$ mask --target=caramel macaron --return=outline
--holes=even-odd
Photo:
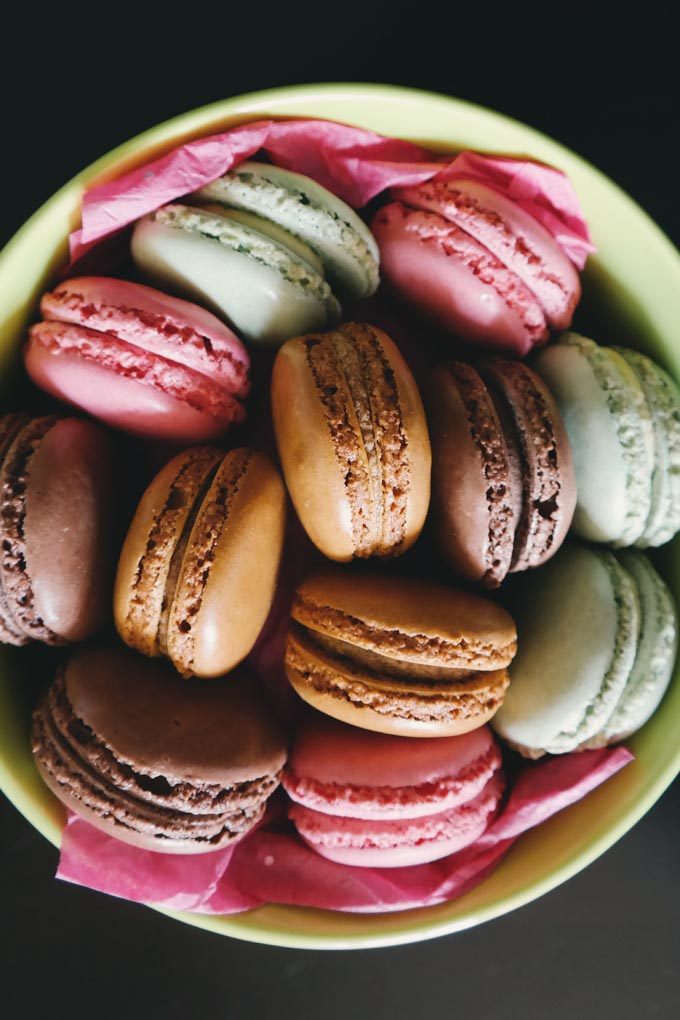
[[[285,489],[276,468],[265,454],[244,447],[227,453],[214,447],[198,447],[178,454],[159,472],[143,496],[131,524],[121,552],[114,591],[114,615],[118,631],[125,642],[148,656],[166,655],[183,676],[215,677],[229,671],[250,652],[263,626],[273,598],[285,530]]]
[[[285,654],[286,674],[297,693],[313,707],[341,721],[370,730],[404,736],[442,737],[468,732],[487,722],[501,705],[509,680],[507,668],[516,651],[516,626],[507,612],[489,599],[425,581],[329,572],[311,576],[297,588],[291,612],[292,618]]]
[[[493,588],[499,585],[508,572],[521,571],[545,563],[560,547],[570,527],[576,503],[576,487],[571,447],[558,407],[543,380],[522,362],[491,358],[474,366],[456,361],[433,371],[428,396],[428,410],[433,448],[433,509],[441,547],[458,576]]]
[[[230,844],[245,835],[262,817],[268,797],[277,788],[286,756],[286,741],[272,710],[254,678],[240,671],[220,682],[183,683],[169,663],[147,660],[124,648],[86,647],[78,650],[62,668],[34,712],[32,738],[34,758],[42,778],[63,804],[96,827],[129,844],[149,850],[183,854],[208,852]]]
[[[330,559],[346,562],[355,557],[388,556],[402,553],[411,546],[421,532],[429,506],[431,457],[427,424],[418,388],[406,363],[390,338],[381,330],[365,323],[347,323],[332,331],[296,337],[285,343],[275,359],[271,388],[273,423],[285,480],[300,521],[315,545]]]

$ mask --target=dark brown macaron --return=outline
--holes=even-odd
[[[552,556],[562,544],[572,520],[577,497],[571,448],[558,408],[544,382],[522,362],[492,358],[474,366],[456,361],[433,371],[427,406],[433,447],[433,505],[441,547],[459,576],[494,588],[511,572],[538,566]]]
[[[232,843],[248,832],[262,818],[267,799],[277,786],[287,754],[284,736],[258,683],[243,670],[220,682],[197,682],[188,687],[167,662],[151,661],[123,648],[86,647],[77,651],[60,671],[34,712],[32,740],[35,760],[43,779],[63,804],[100,829],[125,842],[149,850],[187,854],[207,852]]]
[[[104,622],[110,603],[112,572],[112,448],[107,434],[96,424],[76,418],[36,417],[11,412],[0,418],[0,641],[21,646],[33,639],[52,645],[82,640],[94,634]]]
[[[508,613],[489,599],[428,582],[373,575],[349,575],[337,571],[318,574],[306,579],[295,592],[285,656],[287,676],[298,694],[313,707],[337,719],[362,728],[403,736],[442,737],[466,732],[486,723],[501,705],[509,680],[507,668],[516,651],[516,628]]]
[[[271,393],[273,422],[285,480],[300,521],[315,545],[328,557],[337,561],[400,554],[410,547],[421,532],[429,506],[431,457],[427,426],[421,398],[411,372],[393,342],[383,331],[365,323],[346,323],[331,331],[292,338],[280,350],[274,364]]]

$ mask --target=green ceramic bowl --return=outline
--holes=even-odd
[[[279,89],[230,99],[187,114],[140,135],[103,157],[60,190],[25,224],[0,255],[0,378],[5,378],[45,285],[66,256],[68,232],[78,225],[80,199],[85,188],[120,175],[189,138],[222,130],[236,123],[269,116],[310,116],[338,120],[439,148],[467,148],[529,156],[564,169],[581,199],[598,252],[589,262],[584,281],[584,296],[601,329],[598,338],[628,343],[650,353],[680,379],[680,255],[644,212],[612,182],[570,151],[528,127],[480,107],[437,95],[387,86],[340,84]],[[565,881],[599,856],[639,820],[680,771],[677,720],[680,716],[680,684],[678,676],[654,718],[629,742],[636,760],[588,797],[521,838],[491,877],[470,893],[450,904],[384,915],[355,915],[270,905],[236,917],[209,917],[188,913],[171,913],[179,920],[241,939],[281,946],[317,948],[354,948],[408,943],[468,928],[521,906]],[[37,776],[29,749],[30,711],[41,654],[0,650],[0,786],[26,818],[57,846],[63,821],[62,809]],[[680,540],[665,550],[664,571],[680,603]]]

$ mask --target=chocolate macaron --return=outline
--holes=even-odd
[[[250,652],[266,619],[274,593],[285,528],[285,490],[277,470],[266,455],[246,447],[226,452],[213,447],[198,447],[180,453],[163,468],[148,487],[133,518],[121,552],[114,590],[114,612],[117,629],[125,642],[148,656],[166,655],[183,676],[215,677],[227,672]]]
[[[487,722],[501,705],[509,680],[507,668],[516,651],[516,626],[507,612],[489,599],[429,582],[331,572],[308,577],[296,590],[285,656],[286,674],[297,693],[313,707],[341,721],[370,730],[404,736],[443,737],[467,732]]]
[[[492,587],[498,586],[509,571],[519,571],[540,565],[556,552],[566,536],[574,513],[576,494],[573,461],[569,441],[557,405],[544,382],[522,362],[492,358],[474,366],[456,361],[433,371],[428,404],[433,450],[433,503],[441,547],[459,576]]]
[[[106,433],[96,424],[75,418],[33,417],[16,412],[0,416],[0,641],[21,646],[35,640],[54,645],[85,639],[95,633],[104,621],[109,604],[112,575],[110,550],[111,534],[112,449]]]
[[[252,677],[239,672],[223,683],[206,682],[186,685],[166,662],[152,662],[123,648],[81,648],[60,670],[34,713],[32,741],[35,760],[43,779],[64,805],[104,831],[125,842],[149,850],[186,854],[207,852],[232,843],[249,831],[262,817],[267,799],[277,786],[286,757],[285,739],[262,692]]]
[[[390,338],[382,330],[364,323],[347,323],[327,333],[312,333],[289,340],[278,353],[272,375],[272,412],[278,448],[286,483],[299,518],[312,541],[326,556],[339,562],[357,557],[397,555],[411,546],[421,532],[429,506],[431,457],[427,426],[421,399],[411,372]]]

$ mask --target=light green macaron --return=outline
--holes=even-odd
[[[253,161],[246,161],[230,172],[196,192],[192,197],[199,203],[214,203],[256,214],[280,226],[306,243],[320,258],[329,282],[340,298],[362,299],[374,293],[379,283],[379,248],[369,229],[352,208],[328,190],[308,177],[283,168]]]
[[[629,348],[600,346],[592,340],[569,331],[538,354],[533,365],[553,392],[565,424],[573,452],[578,499],[572,527],[575,533],[587,539],[619,546],[659,546],[680,530],[680,389],[663,369],[646,356]]]
[[[176,203],[164,207],[138,220],[133,232],[131,249],[136,265],[147,279],[208,307],[232,326],[240,336],[249,341],[276,344],[298,334],[327,328],[340,320],[340,306],[326,279],[320,259],[300,238],[289,234],[277,224],[245,212],[217,207],[199,207]]]
[[[643,552],[629,551],[616,554],[608,550],[571,543],[550,562],[523,580],[515,612],[518,631],[518,653],[510,668],[510,685],[503,704],[491,723],[499,734],[524,756],[536,758],[546,753],[558,754],[613,743],[630,735],[646,722],[659,703],[670,680],[677,647],[677,614],[668,590]]]
[[[519,589],[519,597],[513,609],[518,631],[518,651],[510,669],[510,683],[503,704],[491,723],[500,735],[527,757],[571,751],[594,737],[609,719],[622,693],[634,661],[639,627],[639,599],[633,581],[611,552],[573,544],[563,548],[550,563],[532,573]]]
[[[651,483],[654,464],[654,437],[651,413],[637,375],[620,354],[576,333],[567,332],[539,353],[532,365],[553,393],[562,416],[572,449],[577,487],[577,504],[571,529],[580,536],[593,541],[625,546],[634,544],[643,534],[651,507]]]

